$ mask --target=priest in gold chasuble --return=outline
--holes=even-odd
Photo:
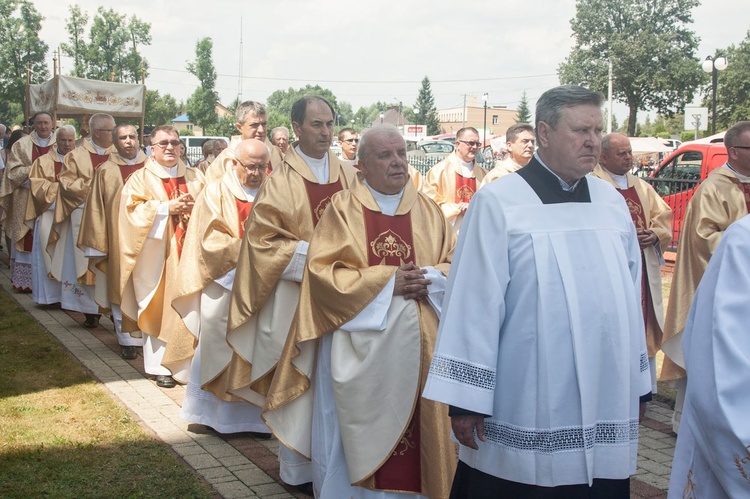
[[[629,173],[632,166],[632,151],[629,138],[623,134],[613,133],[603,137],[600,164],[595,167],[592,174],[610,183],[625,198],[635,225],[642,257],[642,269],[641,297],[646,333],[646,341],[652,380],[652,393],[656,393],[656,361],[655,357],[661,346],[664,323],[664,309],[662,295],[662,283],[660,267],[665,264],[663,252],[668,246],[672,238],[671,216],[673,211],[649,183]]]
[[[383,491],[382,497],[448,497],[456,460],[455,448],[451,441],[447,407],[420,397],[435,343],[440,305],[457,236],[437,205],[425,195],[417,192],[409,178],[405,142],[393,127],[377,127],[365,133],[360,144],[360,171],[353,186],[333,196],[330,205],[322,215],[310,243],[297,312],[268,394],[263,416],[280,441],[312,460],[315,497],[360,497],[369,491]]]
[[[179,159],[180,140],[176,129],[170,126],[159,126],[152,133],[152,156],[148,158],[144,167],[130,175],[121,192],[118,226],[120,246],[120,275],[121,307],[123,316],[136,321],[144,336],[144,364],[146,373],[156,376],[157,385],[166,388],[174,386],[173,372],[178,379],[187,380],[189,363],[164,367],[162,363],[166,347],[181,318],[171,306],[177,282],[181,277],[178,273],[178,265],[188,224],[195,199],[204,187],[204,176],[199,170],[188,168]],[[188,357],[192,355],[194,344],[191,340],[172,347],[181,351]]]
[[[246,222],[255,198],[265,178],[270,153],[263,142],[253,139],[245,139],[236,147],[234,165],[219,181],[209,183],[196,200],[185,240],[183,252],[178,269],[181,278],[176,284],[175,298],[172,305],[183,319],[179,334],[189,334],[198,342],[191,366],[190,375],[180,416],[189,422],[203,424],[222,434],[243,432],[270,433],[260,417],[260,408],[230,395],[226,390],[226,378],[219,375],[228,368],[233,353],[226,340],[228,311],[233,282]],[[180,359],[167,359],[171,352],[168,347],[165,362],[171,363]]]
[[[100,308],[111,310],[118,342],[122,349],[121,355],[124,359],[131,360],[137,357],[136,347],[142,346],[143,339],[134,320],[123,320],[119,284],[119,248],[118,223],[121,188],[130,175],[144,166],[147,156],[140,150],[136,130],[134,125],[117,125],[112,132],[113,143],[116,150],[94,173],[83,211],[77,245],[88,259],[88,269],[95,274],[95,299]]]
[[[481,154],[481,144],[477,130],[471,127],[467,127],[459,130],[456,135],[455,150],[444,160],[437,164],[427,172],[426,181],[430,190],[425,191],[441,208],[445,216],[454,227],[458,231],[469,203],[479,187],[486,174],[485,170],[475,162],[476,154]]]

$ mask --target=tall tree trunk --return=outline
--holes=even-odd
[[[634,104],[630,104],[629,108],[628,127],[627,134],[630,138],[631,137],[635,136],[636,127],[637,123],[637,117],[638,107]]]

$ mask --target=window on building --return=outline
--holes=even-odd
[[[499,116],[497,115],[493,115],[492,118],[492,123],[493,125],[497,125],[499,121]]]

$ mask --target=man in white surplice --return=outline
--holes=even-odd
[[[629,476],[636,472],[639,414],[652,394],[640,301],[641,259],[636,233],[625,200],[607,183],[588,176],[599,159],[603,118],[601,111],[602,95],[577,86],[561,86],[545,92],[537,102],[535,127],[540,150],[526,167],[485,186],[474,197],[464,221],[450,275],[437,343],[424,396],[450,405],[453,431],[461,446],[452,497],[530,497],[544,488],[558,488],[546,496],[629,498]]]

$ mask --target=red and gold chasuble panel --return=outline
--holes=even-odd
[[[626,189],[617,189],[624,198],[629,209],[633,221],[637,230],[647,230],[648,226],[643,208],[635,187],[630,187]]]
[[[123,183],[124,184],[130,176],[130,175],[144,166],[145,162],[140,162],[142,163],[138,163],[131,165],[119,165],[119,170]]]
[[[58,161],[54,161],[54,175],[55,181],[59,181],[59,175],[60,175],[63,164],[62,162]]]
[[[470,202],[476,191],[476,178],[470,178],[464,177],[456,173],[455,188],[455,197],[454,202],[457,203],[466,202],[466,203]]]
[[[107,161],[111,156],[108,154],[101,155],[91,152],[89,152],[91,163],[94,171],[96,171],[100,165]]]
[[[235,198],[236,205],[238,214],[239,232],[239,238],[242,239],[245,233],[245,227],[246,221],[250,213],[253,203],[252,201],[241,200],[237,198]]]
[[[44,146],[40,146],[36,144],[32,144],[32,163],[45,154],[51,149],[52,145]]]
[[[369,266],[382,265],[390,265],[399,267],[407,263],[415,263],[415,255],[410,214],[390,216],[363,207],[363,211],[366,231]]]
[[[744,200],[745,200],[748,213],[750,213],[750,183],[744,183],[735,178],[731,178],[732,182],[739,188],[743,191],[744,196]]]
[[[304,180],[309,201],[313,220],[313,226],[316,226],[326,208],[330,202],[332,196],[336,193],[342,190],[341,180],[327,184],[319,184]]]
[[[365,226],[368,261],[369,266],[384,265],[401,266],[407,263],[414,263],[416,259],[410,214],[390,216],[363,207]],[[390,456],[375,473],[375,485],[377,489],[396,491],[421,492],[421,464],[419,403],[417,403],[415,412],[403,436]]]
[[[174,234],[177,245],[178,259],[181,257],[181,253],[188,225],[190,214],[172,215],[171,218],[174,225]],[[184,176],[177,178],[162,178],[163,185],[167,195],[170,200],[179,198],[180,196],[189,192],[187,186]]]

